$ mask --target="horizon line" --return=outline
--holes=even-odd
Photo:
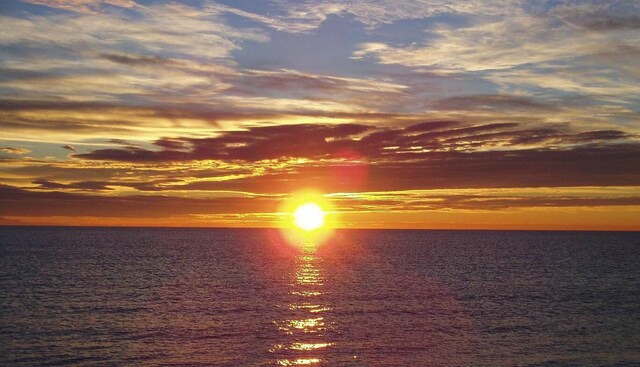
[[[404,228],[378,227],[374,228],[370,227],[337,227],[333,230],[383,230],[388,231],[392,230],[403,231],[493,231],[526,232],[624,232],[635,233],[640,232],[640,229],[628,229],[624,228],[614,229],[574,229],[576,228],[555,229],[533,228],[534,229],[518,228]],[[28,227],[33,228],[128,228],[133,229],[137,228],[144,229],[222,229],[231,229],[236,230],[240,229],[261,230],[273,230],[286,229],[286,227],[257,227],[225,226],[178,226],[156,225],[62,225],[58,224],[54,225],[40,224],[0,224],[0,228],[8,228],[15,227],[24,228]]]

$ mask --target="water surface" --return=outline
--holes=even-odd
[[[640,233],[596,232],[409,231],[342,231],[318,250],[302,250],[284,244],[275,230],[104,228],[3,228],[0,232],[0,366],[267,366],[271,365],[386,366],[640,366]]]

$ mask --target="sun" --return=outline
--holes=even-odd
[[[299,205],[293,214],[294,218],[294,224],[299,228],[305,231],[312,231],[321,228],[325,225],[325,218],[326,214],[321,207],[317,204],[313,202],[309,202]]]
[[[302,189],[287,196],[281,203],[278,209],[280,233],[283,239],[286,244],[306,250],[314,250],[318,248],[329,241],[334,236],[338,215],[338,211],[333,204],[331,197],[313,189]]]

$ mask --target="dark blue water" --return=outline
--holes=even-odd
[[[367,366],[640,366],[640,233],[443,231],[342,231],[317,250],[301,250],[284,244],[275,230],[56,228],[4,228],[0,229],[0,366],[245,366],[286,365]]]

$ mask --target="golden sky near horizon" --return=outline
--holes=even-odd
[[[331,205],[334,226],[351,228],[552,229],[640,230],[640,35],[640,3],[625,1],[498,1],[476,2],[443,0],[351,1],[293,1],[7,0],[0,8],[0,224],[272,227],[281,224],[283,203],[304,189],[320,192]]]

